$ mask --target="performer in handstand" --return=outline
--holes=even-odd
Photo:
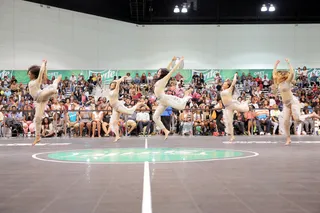
[[[166,109],[169,106],[178,110],[182,110],[186,108],[185,107],[187,103],[192,97],[190,96],[192,89],[187,90],[183,98],[179,98],[179,97],[166,94],[165,93],[165,89],[167,86],[168,82],[173,74],[184,60],[184,56],[180,60],[174,67],[170,72],[169,69],[171,67],[172,63],[176,61],[176,57],[174,57],[170,63],[167,68],[161,68],[158,70],[156,82],[154,86],[154,92],[156,97],[159,102],[159,104],[156,109],[156,110],[153,115],[153,119],[157,126],[163,131],[165,135],[165,139],[167,139],[170,132],[171,131],[167,130],[161,120],[161,115]]]
[[[234,110],[238,111],[239,112],[248,112],[249,110],[248,101],[241,103],[237,100],[233,98],[234,91],[235,89],[235,85],[237,81],[237,74],[235,74],[232,83],[228,80],[226,80],[222,86],[222,90],[221,95],[222,102],[225,108],[223,111],[223,116],[225,127],[225,132],[231,136],[230,140],[231,142],[235,139],[234,135],[233,120],[234,114]]]
[[[57,88],[58,90],[58,85],[62,78],[61,76],[54,80],[53,84],[43,89],[41,89],[41,84],[45,81],[47,80],[47,67],[46,69],[47,61],[43,60],[41,67],[36,65],[31,66],[28,70],[28,75],[30,79],[30,81],[28,85],[30,95],[32,96],[35,103],[35,116],[34,120],[36,129],[35,139],[32,145],[34,146],[36,144],[40,142],[41,138],[40,136],[42,119],[44,113],[45,107],[47,104],[50,98],[55,96],[58,93]]]
[[[284,145],[288,145],[291,143],[290,130],[291,123],[290,120],[291,116],[292,116],[297,125],[302,122],[307,118],[316,118],[320,119],[320,116],[313,112],[312,114],[304,115],[300,114],[301,106],[299,100],[293,94],[291,90],[291,86],[294,79],[294,71],[288,59],[285,59],[289,67],[289,71],[278,71],[277,68],[280,62],[281,61],[277,60],[274,66],[273,73],[273,79],[275,86],[280,92],[283,104],[283,119],[284,133],[286,137],[286,144]]]

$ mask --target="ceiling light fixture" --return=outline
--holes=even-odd
[[[273,4],[270,4],[269,11],[270,12],[274,12],[275,10],[275,8]]]
[[[183,13],[187,13],[188,11],[187,6],[188,5],[184,4],[182,9],[181,12]]]
[[[267,10],[267,8],[265,4],[263,4],[261,8],[262,13],[263,12],[266,12]]]
[[[174,9],[174,13],[180,13],[180,10],[178,6],[176,5]]]

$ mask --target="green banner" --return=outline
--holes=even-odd
[[[203,73],[206,83],[213,83],[215,79],[217,73],[219,73],[222,79],[232,79],[236,71],[240,77],[244,72],[245,76],[249,74],[255,78],[258,74],[262,79],[266,75],[270,80],[272,77],[272,69],[198,69],[200,70],[192,69],[184,69],[182,70],[178,70],[172,75],[174,76],[179,73],[184,77],[184,80],[187,84],[192,82],[192,76],[196,73],[198,74]],[[72,74],[76,76],[83,75],[86,80],[93,74],[101,74],[103,82],[106,84],[110,83],[114,78],[114,77],[123,76],[130,72],[132,79],[138,74],[140,78],[144,72],[147,77],[149,72],[153,77],[157,70],[48,70],[48,77],[50,80],[53,76],[57,77],[61,74],[64,80],[67,76],[69,78]],[[2,79],[6,76],[10,77],[15,76],[18,81],[24,83],[22,84],[27,84],[29,81],[26,70],[0,70],[0,78]],[[310,78],[314,72],[315,76],[320,76],[320,68],[308,68],[308,77]]]

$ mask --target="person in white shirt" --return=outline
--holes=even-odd
[[[153,78],[153,77],[149,71],[147,78],[147,82],[148,84],[152,84]]]
[[[137,124],[138,122],[139,132],[142,133],[143,135],[147,134],[150,134],[150,129],[152,122],[151,124],[150,116],[149,112],[148,112],[146,107],[141,107],[141,111],[137,113],[136,118]],[[143,130],[146,125],[146,128],[145,133]]]
[[[263,88],[265,88],[269,87],[270,83],[270,81],[266,75],[265,74],[263,80],[262,78],[263,84]]]
[[[56,78],[52,85],[49,86],[42,90],[41,88],[41,84],[45,81],[47,80],[47,67],[46,69],[47,61],[43,59],[43,62],[41,66],[31,66],[28,70],[28,75],[30,79],[30,81],[28,84],[29,92],[30,94],[33,98],[36,104],[35,116],[36,136],[34,141],[32,145],[39,143],[41,139],[40,134],[41,131],[42,117],[44,113],[45,108],[49,99],[54,96],[58,93],[57,91],[58,85],[62,78],[61,74],[57,79]]]

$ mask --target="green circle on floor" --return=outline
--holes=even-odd
[[[225,150],[208,149],[198,148],[150,148],[146,149],[142,148],[116,148],[114,149],[92,149],[86,150],[66,151],[51,153],[47,154],[47,161],[61,162],[96,163],[129,163],[152,162],[181,162],[204,161],[222,160],[237,159],[245,158],[257,156],[258,153],[247,151]]]

